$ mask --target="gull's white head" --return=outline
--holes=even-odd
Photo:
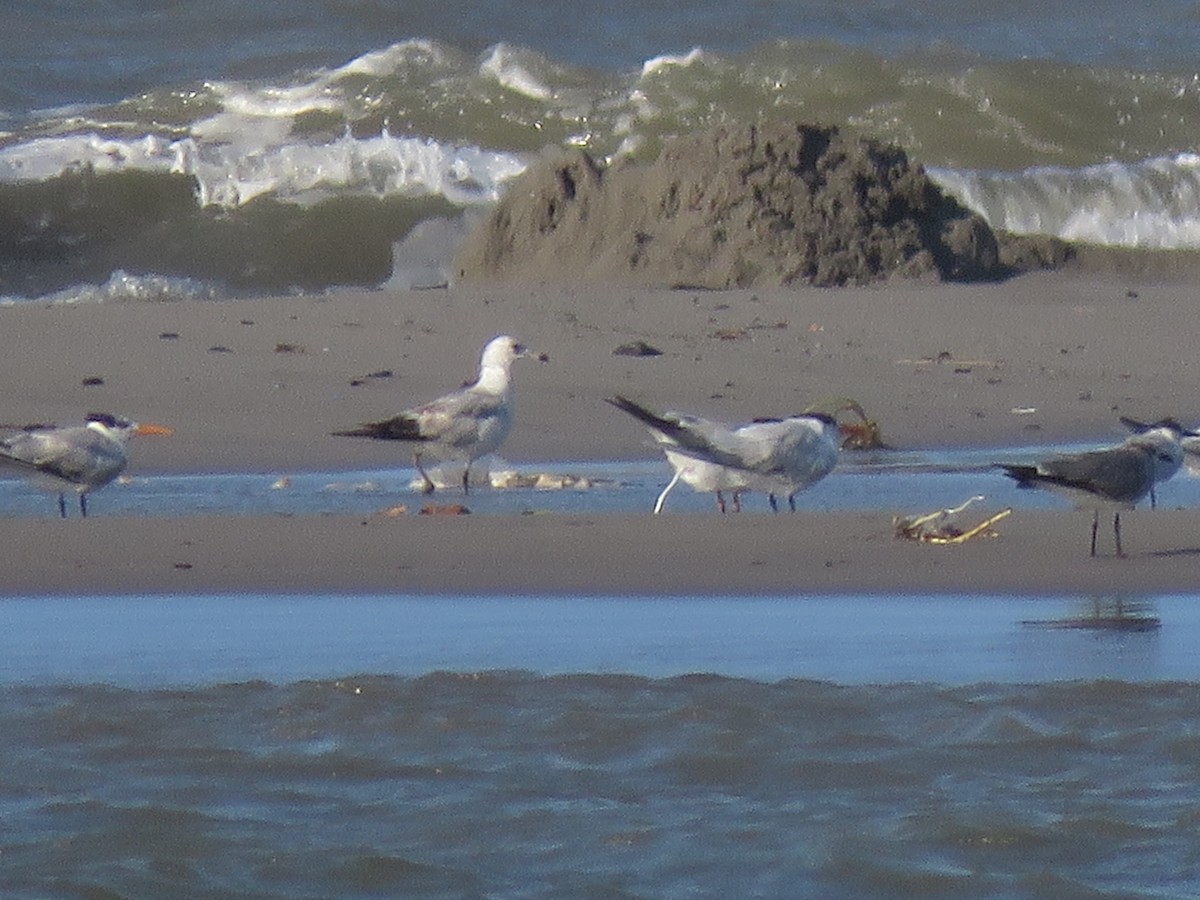
[[[507,389],[509,378],[509,370],[512,362],[517,359],[536,356],[542,362],[548,361],[548,356],[543,353],[535,354],[527,349],[520,341],[510,335],[502,335],[492,339],[484,348],[481,360],[478,386],[484,389],[499,392]]]
[[[483,351],[481,362],[481,368],[501,367],[506,368],[516,359],[528,356],[529,352],[516,338],[506,335],[501,335],[488,342]]]

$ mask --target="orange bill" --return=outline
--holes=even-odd
[[[173,434],[173,430],[169,426],[154,424],[143,424],[139,423],[135,431],[135,435],[142,436],[148,435],[157,436],[169,436]]]

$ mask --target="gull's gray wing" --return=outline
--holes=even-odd
[[[422,439],[456,448],[465,448],[482,440],[492,430],[498,428],[506,429],[511,420],[511,408],[507,397],[470,387],[450,394],[410,411],[409,415],[415,422]]]

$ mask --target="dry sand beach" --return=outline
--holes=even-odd
[[[519,422],[502,455],[516,465],[567,466],[571,461],[656,458],[643,430],[601,401],[613,393],[728,420],[793,412],[830,397],[854,397],[881,424],[886,441],[899,448],[996,447],[1088,441],[1101,445],[1121,439],[1118,414],[1196,421],[1200,362],[1194,350],[1192,257],[1156,255],[1123,259],[1109,255],[1060,271],[971,286],[905,282],[870,288],[739,291],[657,290],[585,287],[478,287],[220,302],[14,307],[0,310],[5,422],[73,421],[94,409],[172,425],[174,438],[137,443],[129,473],[239,471],[278,473],[410,463],[404,446],[332,438],[329,431],[393,413],[472,377],[483,341],[505,331],[551,356],[549,363],[523,362],[514,370]],[[89,519],[40,519],[0,519],[5,558],[2,593],[269,591],[505,592],[585,594],[879,592],[1061,592],[1194,590],[1200,581],[1200,510],[1145,509],[1126,518],[1126,559],[1088,559],[1085,543],[1088,514],[1068,509],[1017,513],[1001,525],[1001,538],[946,549],[893,540],[890,510],[861,514],[479,517],[106,517],[100,494]],[[653,358],[613,355],[616,346],[640,339],[663,351]]]

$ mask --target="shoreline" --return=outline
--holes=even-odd
[[[1195,387],[1200,379],[1191,323],[1197,292],[1180,276],[1152,282],[1132,275],[1071,271],[1031,275],[996,285],[897,284],[865,289],[725,292],[628,290],[620,287],[495,286],[414,292],[346,292],[324,297],[0,309],[0,374],[8,386],[0,422],[73,422],[89,411],[108,411],[174,427],[175,437],[136,441],[128,474],[228,471],[273,473],[408,466],[412,457],[401,445],[330,437],[328,432],[394,414],[473,378],[482,344],[497,333],[512,333],[551,360],[514,367],[517,425],[499,455],[519,470],[534,460],[562,470],[573,462],[660,459],[643,428],[603,401],[622,393],[656,409],[676,409],[730,421],[793,413],[830,398],[853,397],[880,426],[885,442],[899,450],[1120,442],[1126,435],[1117,417],[1200,419]],[[0,580],[0,595],[197,591],[447,591],[605,594],[839,592],[1077,593],[1091,591],[1173,592],[1195,590],[1194,557],[1200,554],[1200,511],[1135,512],[1126,523],[1127,560],[1088,559],[1087,515],[1063,510],[1012,515],[997,539],[942,549],[893,540],[890,510],[864,514],[637,517],[466,517],[450,522],[415,516],[385,521],[348,516],[167,518],[0,519],[0,536],[13,560]],[[660,356],[614,356],[614,348],[640,339],[662,351]]]

